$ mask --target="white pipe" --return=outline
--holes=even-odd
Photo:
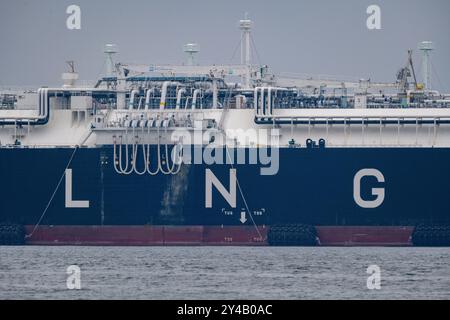
[[[256,87],[254,90],[254,105],[258,115],[261,115],[261,113],[264,115],[267,113],[262,109],[265,108],[265,103],[264,92],[269,88],[265,87]],[[260,91],[260,94],[257,93]]]
[[[194,92],[193,96],[192,105],[192,110],[195,110],[196,108],[197,98],[199,94],[200,94],[202,90],[200,89],[196,89]]]
[[[0,125],[15,125],[14,121],[15,122],[27,122],[34,125],[36,121],[37,122],[47,119],[50,113],[49,97],[49,93],[56,94],[60,93],[75,92],[86,91],[85,89],[77,88],[65,88],[63,89],[59,88],[41,88],[37,90],[38,96],[38,105],[37,116],[29,117],[13,117],[15,118],[8,117],[4,117],[0,118]],[[101,91],[104,89],[89,89],[88,92],[96,92]],[[7,121],[7,124],[3,121]]]
[[[151,94],[155,92],[155,88],[150,88],[152,89],[148,89],[146,94],[145,107],[145,111],[148,111],[150,104],[150,100]]]
[[[258,116],[263,115],[263,116],[268,115],[272,116],[273,101],[272,97],[274,93],[275,92],[280,91],[284,91],[289,90],[285,88],[271,87],[256,87],[254,90],[254,107]],[[265,93],[267,90],[267,97],[269,100],[267,106],[266,103],[266,98]]]
[[[449,103],[450,105],[450,100],[446,99],[441,99],[435,100],[431,99],[429,100],[424,100],[425,103]]]
[[[186,111],[188,108],[191,97],[188,96],[186,99],[185,105],[184,108]]]
[[[277,88],[271,87],[269,87],[268,90],[268,97],[269,101],[268,108],[268,113],[271,117],[272,115],[272,102],[273,104],[272,95],[272,90],[276,90],[275,91],[276,94]]]
[[[181,101],[182,95],[186,93],[186,89],[184,88],[183,88],[179,90],[178,91],[177,95],[176,110],[179,110],[181,106]]]
[[[261,98],[261,106],[263,115],[266,115],[267,113],[266,107],[266,103],[264,102],[266,102],[265,98],[264,94],[265,96],[265,90],[269,88],[266,87],[262,87],[260,88],[261,92],[260,96]]]
[[[38,116],[33,119],[34,120],[40,120],[44,119],[48,116],[49,112],[48,97],[48,93],[49,89],[47,88],[40,88],[39,90],[38,88],[39,105],[39,109]]]
[[[49,89],[44,89],[44,107],[43,114],[42,118],[47,118],[49,115],[49,102],[48,93]]]
[[[48,108],[48,93],[49,89],[47,88],[39,88],[38,91],[39,102],[38,107],[39,105],[38,117],[33,118],[36,120],[45,119],[47,116],[49,111]]]
[[[166,102],[167,90],[169,86],[177,86],[178,84],[179,83],[167,81],[163,83],[161,95],[160,110],[164,110],[166,106]]]
[[[217,109],[218,103],[218,92],[217,81],[218,80],[214,79],[212,84],[213,98],[213,109]]]
[[[136,96],[139,94],[139,91],[135,89],[133,90],[132,90],[130,95],[129,110],[133,110],[134,107],[135,97]]]
[[[254,90],[254,108],[258,116],[259,114],[260,116],[260,113],[258,101],[258,93],[259,87],[256,87]]]
[[[43,106],[44,102],[43,95],[43,90],[45,89],[38,89],[39,105],[39,111],[38,115],[41,116],[42,116],[43,112]]]

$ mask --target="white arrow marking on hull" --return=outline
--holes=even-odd
[[[242,213],[241,211],[241,216],[240,220],[242,224],[245,224],[247,221],[246,217],[246,213],[244,210]]]

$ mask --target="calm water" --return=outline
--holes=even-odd
[[[398,299],[450,299],[450,249],[384,248],[194,248],[105,248],[75,247],[0,247],[0,299],[318,299]],[[78,265],[81,269],[81,290],[68,290],[66,284],[67,276],[66,271],[69,265]],[[378,265],[381,269],[381,291],[371,291],[367,289],[368,265]]]

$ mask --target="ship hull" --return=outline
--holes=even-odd
[[[278,173],[268,176],[261,175],[261,165],[253,164],[184,165],[177,175],[121,175],[114,168],[114,152],[111,146],[98,148],[0,149],[0,169],[2,180],[0,188],[0,222],[10,222],[26,226],[27,236],[26,243],[32,245],[233,245],[268,245],[268,235],[273,225],[310,225],[316,227],[318,244],[329,246],[362,246],[379,245],[410,246],[414,227],[419,225],[449,224],[448,201],[447,191],[450,186],[450,149],[416,148],[332,148],[318,149],[292,148],[280,149]],[[382,175],[382,179],[374,175],[360,176],[357,193],[355,181],[361,172],[376,172]],[[237,188],[233,195],[232,174],[233,169],[237,179]],[[207,175],[215,177],[216,183],[208,182]],[[67,168],[71,174],[68,182]]]

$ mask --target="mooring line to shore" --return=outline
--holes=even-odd
[[[266,240],[267,239],[263,239],[263,237],[258,227],[250,210],[246,199],[239,180],[238,176],[236,174],[236,182],[240,193],[247,211],[260,239],[262,240]],[[233,163],[229,149],[227,144],[225,141],[225,148],[229,159],[230,165],[232,169],[235,169]],[[226,138],[226,133],[225,136]]]
[[[26,240],[32,237],[43,220],[55,196],[61,184],[65,177],[66,173],[66,172],[69,168],[79,148],[79,146],[75,146],[75,148],[69,160],[61,177],[56,187],[41,216],[37,223],[34,227],[31,233],[25,236]]]

